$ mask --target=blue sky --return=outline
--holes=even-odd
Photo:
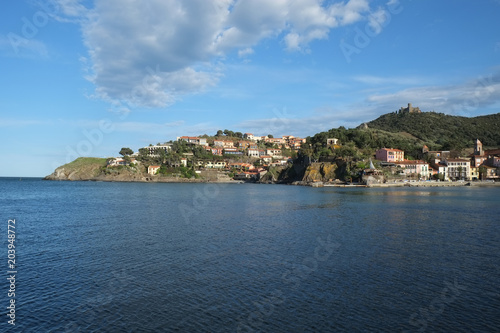
[[[5,0],[0,14],[0,142],[2,153],[0,176],[46,176],[57,167],[79,156],[111,157],[117,155],[121,147],[139,148],[149,144],[168,141],[182,135],[213,135],[219,128],[258,134],[305,136],[340,126],[353,127],[411,103],[423,110],[463,116],[474,116],[500,112],[500,0],[390,0],[378,1],[356,0],[218,0],[158,0],[144,1],[122,0],[83,1],[73,0],[29,1]]]

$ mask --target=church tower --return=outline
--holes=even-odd
[[[481,156],[484,154],[483,147],[481,141],[478,139],[475,140],[474,149],[474,155]]]

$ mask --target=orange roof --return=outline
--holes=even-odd
[[[428,164],[428,163],[421,160],[405,160],[403,161],[395,162],[393,163],[400,164]]]
[[[449,159],[446,161],[451,162],[449,161],[454,162],[470,162],[470,160],[468,159],[463,159],[458,158],[454,159]]]
[[[403,150],[390,148],[382,148],[378,150],[383,150],[395,152],[404,152]]]

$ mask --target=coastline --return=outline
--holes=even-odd
[[[43,180],[54,181],[67,181],[71,182],[78,181],[83,181],[106,182],[121,182],[126,183],[128,182],[133,183],[137,182],[142,183],[207,183],[230,184],[240,184],[244,183],[243,181],[231,180],[220,180],[198,179],[176,178],[150,178],[136,179],[107,178],[101,177],[97,178],[83,179],[52,179],[44,176]]]
[[[474,187],[500,187],[500,182],[461,182],[434,182],[424,181],[422,182],[396,183],[392,183],[372,184],[368,185],[360,184],[355,184],[351,185],[347,184],[327,184],[312,186],[315,187],[333,187],[352,188],[356,187],[373,188],[382,188],[405,187],[461,187],[465,186]]]
[[[389,183],[363,184],[355,183],[351,184],[314,182],[302,182],[302,181],[290,183],[268,182],[247,182],[240,180],[235,180],[223,179],[219,180],[209,179],[194,179],[180,178],[158,177],[146,177],[129,179],[105,177],[98,177],[86,179],[54,179],[50,177],[46,177],[42,180],[61,181],[84,181],[107,182],[129,182],[152,183],[195,183],[236,184],[243,184],[247,183],[260,184],[287,185],[301,186],[318,187],[353,188],[387,188],[410,187],[491,187],[500,187],[500,182],[462,181],[464,182],[443,182],[423,181],[417,182]]]

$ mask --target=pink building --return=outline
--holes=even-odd
[[[404,160],[404,151],[397,149],[382,148],[376,151],[376,159],[381,161],[388,162],[400,162]]]
[[[404,160],[406,161],[396,162],[396,163],[401,169],[402,173],[407,176],[416,175],[420,175],[420,177],[427,180],[432,173],[432,168],[429,167],[428,163],[425,162],[421,160]]]

